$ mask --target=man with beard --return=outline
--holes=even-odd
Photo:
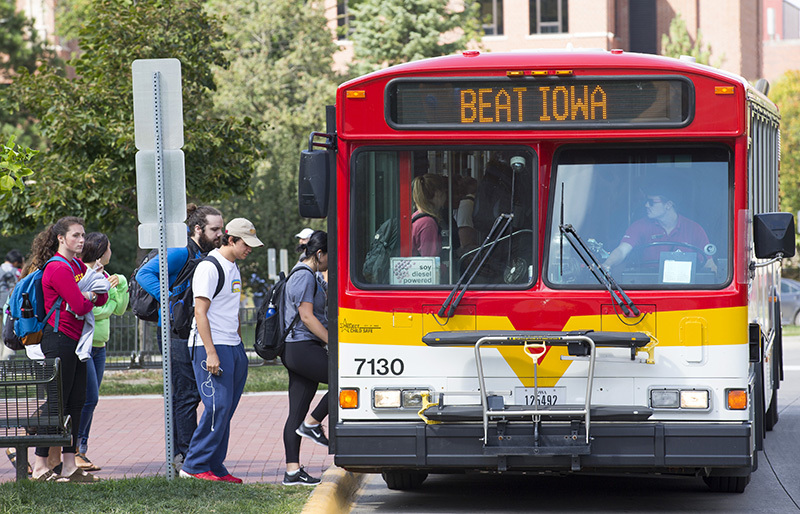
[[[170,335],[171,382],[173,394],[173,431],[175,454],[174,466],[180,471],[193,434],[197,426],[197,408],[201,400],[196,384],[187,339],[178,338],[174,333]],[[221,212],[210,206],[199,206],[190,203],[187,207],[187,225],[190,236],[186,248],[167,248],[168,285],[171,295],[179,293],[188,286],[188,282],[174,284],[181,271],[189,260],[204,257],[207,253],[221,245],[224,223]],[[144,290],[160,301],[159,268],[159,258],[155,256],[142,267],[137,274],[136,279]]]

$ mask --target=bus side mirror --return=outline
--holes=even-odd
[[[327,217],[330,182],[329,150],[312,150],[308,149],[301,152],[299,171],[298,189],[299,211],[301,218],[323,218]]]
[[[795,228],[793,215],[789,213],[763,213],[754,215],[753,232],[756,257],[760,259],[771,259],[781,255],[785,258],[795,256]]]

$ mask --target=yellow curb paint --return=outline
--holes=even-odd
[[[314,491],[302,510],[303,514],[337,514],[350,512],[353,501],[364,480],[366,475],[362,473],[353,473],[332,465],[324,472],[320,484],[316,486]]]

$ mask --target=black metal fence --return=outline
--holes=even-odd
[[[106,369],[147,368],[162,368],[162,356],[160,344],[160,330],[154,322],[144,322],[135,317],[131,311],[127,311],[123,316],[110,316],[110,339],[107,344],[106,353]],[[265,361],[256,355],[253,348],[255,334],[256,314],[256,308],[242,308],[239,313],[242,326],[242,337],[245,349],[247,353],[250,365],[262,365]]]

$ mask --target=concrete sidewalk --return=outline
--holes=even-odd
[[[145,476],[165,475],[164,404],[162,396],[138,396],[101,397],[94,415],[87,455],[94,463],[103,469],[95,474],[101,478],[127,478]],[[244,394],[231,423],[231,436],[226,465],[231,473],[247,482],[281,483],[284,470],[283,427],[288,411],[288,396],[286,392]],[[300,456],[301,463],[312,476],[319,477],[333,462],[333,456],[327,454],[327,449],[303,439]],[[15,471],[7,459],[0,466],[0,481],[15,480]],[[29,459],[33,459],[33,449],[29,449]],[[321,391],[312,405],[323,395]]]

